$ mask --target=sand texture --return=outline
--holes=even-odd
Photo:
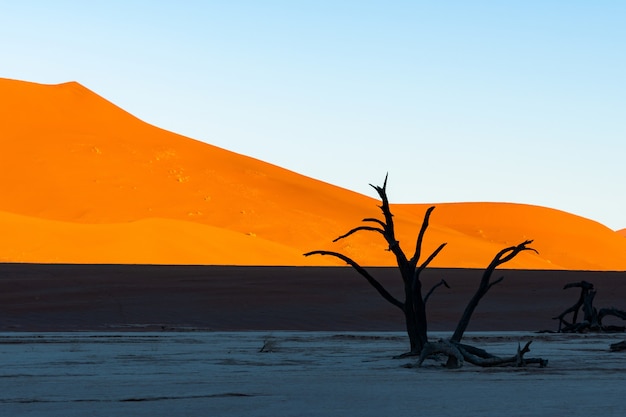
[[[0,264],[0,331],[149,330],[181,330],[188,329],[211,330],[403,330],[403,317],[399,310],[381,298],[365,280],[349,267],[228,267],[121,265],[50,265]],[[562,290],[564,283],[585,280],[594,283],[598,292],[594,302],[595,307],[615,307],[626,310],[626,272],[526,271],[504,270],[495,272],[505,280],[493,288],[481,302],[473,317],[469,330],[503,331],[508,330],[557,330],[557,322],[551,319],[575,303],[579,294],[576,289]],[[452,331],[477,286],[483,271],[463,269],[433,269],[425,271],[422,279],[426,289],[444,277],[452,289],[439,288],[428,302],[429,329]],[[392,268],[374,268],[371,273],[394,293],[401,297],[402,289],[397,271]]]
[[[85,416],[218,416],[222,417],[329,416],[492,416],[623,416],[624,376],[626,369],[623,352],[610,353],[607,346],[620,340],[618,335],[542,335],[518,333],[471,333],[466,335],[467,342],[503,356],[514,352],[518,342],[533,339],[532,353],[550,360],[548,368],[498,369],[467,366],[451,372],[434,361],[427,361],[421,369],[406,368],[413,360],[391,358],[406,347],[406,337],[399,333],[295,332],[163,333],[108,333],[0,334],[0,403],[4,416],[80,417]],[[260,348],[269,342],[273,348],[261,353]]]
[[[377,200],[226,150],[166,131],[140,120],[76,82],[49,86],[0,78],[0,164],[5,172],[0,178],[0,258],[1,262],[246,265],[277,265],[308,266],[340,265],[340,260],[320,257],[303,258],[302,253],[316,249],[339,250],[366,265],[390,266],[395,262],[378,236],[365,233],[333,244],[332,240],[360,223],[362,218],[379,216]],[[525,253],[507,265],[515,269],[626,270],[626,238],[594,221],[549,208],[503,203],[437,204],[424,247],[430,251],[444,241],[449,244],[432,265],[440,267],[483,268],[499,249],[533,238],[539,254]],[[428,204],[393,205],[398,237],[405,250],[411,250]],[[391,167],[381,166],[376,178],[363,178],[364,183],[377,183]]]

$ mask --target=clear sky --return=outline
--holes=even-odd
[[[47,83],[77,81],[151,124],[375,197],[368,183],[380,184],[389,171],[388,193],[392,202],[508,201],[552,207],[596,220],[615,230],[626,226],[626,1],[529,0],[523,1],[374,1],[359,0],[225,1],[61,1],[0,0],[0,77]]]

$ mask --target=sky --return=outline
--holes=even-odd
[[[374,197],[376,193],[368,184],[380,184],[389,172],[388,192],[391,203],[421,203],[499,201],[548,206],[595,220],[615,230],[626,227],[626,29],[626,1],[529,0],[525,1],[370,1],[364,0],[220,1],[68,1],[0,0],[0,77],[50,84],[76,81],[138,117],[153,125]]]

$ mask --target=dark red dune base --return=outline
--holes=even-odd
[[[383,331],[403,330],[403,319],[399,310],[381,298],[365,280],[349,267],[247,267],[201,266],[3,264],[0,268],[0,331],[212,330],[217,331],[274,330]],[[538,271],[501,270],[496,277],[505,276],[504,281],[494,287],[481,302],[472,319],[469,331],[557,330],[557,322],[551,319],[576,302],[579,296],[577,289],[562,290],[565,283],[584,280],[594,283],[598,292],[594,302],[595,306],[626,309],[626,272]],[[444,277],[452,289],[438,288],[427,304],[430,330],[452,330],[480,280],[482,270],[460,269],[430,269],[422,275],[426,289]],[[369,269],[393,293],[402,296],[400,279],[395,269],[386,267]]]

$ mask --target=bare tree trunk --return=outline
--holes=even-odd
[[[408,337],[409,337],[410,348],[408,353],[403,356],[408,356],[417,354],[421,351],[422,345],[420,338],[418,334],[418,328],[417,323],[415,319],[415,315],[412,309],[407,309],[405,312],[405,323]]]
[[[413,312],[417,328],[417,334],[418,344],[416,352],[417,353],[421,352],[422,348],[428,341],[428,330],[426,313],[424,300],[423,300],[421,292],[421,283],[418,279],[416,285],[414,285],[412,298]]]

